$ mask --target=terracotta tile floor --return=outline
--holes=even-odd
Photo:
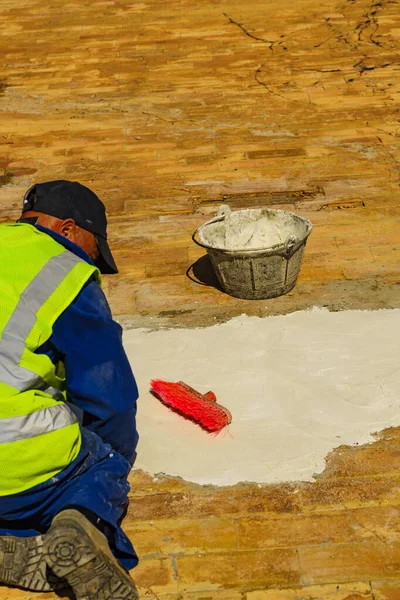
[[[92,187],[106,203],[110,217],[110,236],[121,274],[103,281],[115,313],[126,326],[203,326],[243,313],[263,316],[323,305],[331,309],[400,307],[399,183],[400,179],[398,46],[400,27],[398,0],[282,0],[274,2],[231,0],[137,0],[65,0],[1,0],[0,13],[0,221],[16,218],[24,190],[33,182],[59,178],[76,179]],[[326,472],[314,484],[265,486],[242,484],[230,489],[195,486],[165,477],[153,481],[143,473],[134,473],[131,508],[126,525],[142,558],[135,576],[144,597],[191,600],[400,599],[399,431],[389,429],[377,443],[361,448],[340,448],[329,458]],[[202,251],[191,242],[190,234],[224,202],[235,208],[268,205],[293,210],[310,218],[314,225],[297,287],[288,295],[277,300],[252,302],[232,299],[216,289]],[[3,589],[0,596],[6,600],[51,597]],[[209,286],[199,285],[185,275],[192,264],[191,275]]]

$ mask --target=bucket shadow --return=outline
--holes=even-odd
[[[186,274],[189,279],[195,283],[199,285],[213,287],[222,292],[225,293],[220,284],[215,273],[210,259],[208,253],[200,258],[188,268]]]
[[[67,598],[69,600],[75,600],[76,597],[71,588],[67,588],[65,589],[59,590],[55,590],[53,593],[58,597],[63,599]]]

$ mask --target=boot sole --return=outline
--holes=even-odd
[[[137,591],[129,575],[125,572],[111,553],[105,536],[92,525],[85,517],[75,510],[67,510],[60,513],[47,533],[44,537],[44,557],[51,570],[59,577],[65,579],[72,588],[77,600],[137,600],[138,596]]]
[[[41,536],[26,538],[21,538],[5,536],[0,538],[0,581],[5,584],[15,586],[34,591],[41,592],[45,592],[68,587],[67,582],[61,580],[50,572],[47,564],[44,559],[43,552],[43,537]]]

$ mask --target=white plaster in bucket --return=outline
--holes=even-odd
[[[324,468],[326,455],[338,445],[372,442],[371,434],[391,425],[400,425],[400,310],[328,312],[322,308],[263,319],[241,316],[221,325],[203,329],[131,330],[124,332],[124,343],[139,386],[138,423],[140,438],[136,466],[152,474],[164,473],[202,484],[230,485],[242,481],[266,482],[309,481]],[[229,408],[233,416],[232,425],[217,436],[210,435],[195,425],[170,411],[148,392],[151,378],[160,378],[172,381],[182,380],[202,392],[215,391],[219,402]]]

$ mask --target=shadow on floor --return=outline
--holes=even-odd
[[[224,291],[221,286],[216,276],[210,259],[207,254],[200,258],[194,263],[189,267],[186,273],[187,277],[192,281],[200,285],[213,287],[222,292]]]
[[[75,600],[76,598],[71,588],[66,588],[68,589],[56,590],[54,591],[55,595],[60,598],[64,600],[68,599],[69,600]]]

